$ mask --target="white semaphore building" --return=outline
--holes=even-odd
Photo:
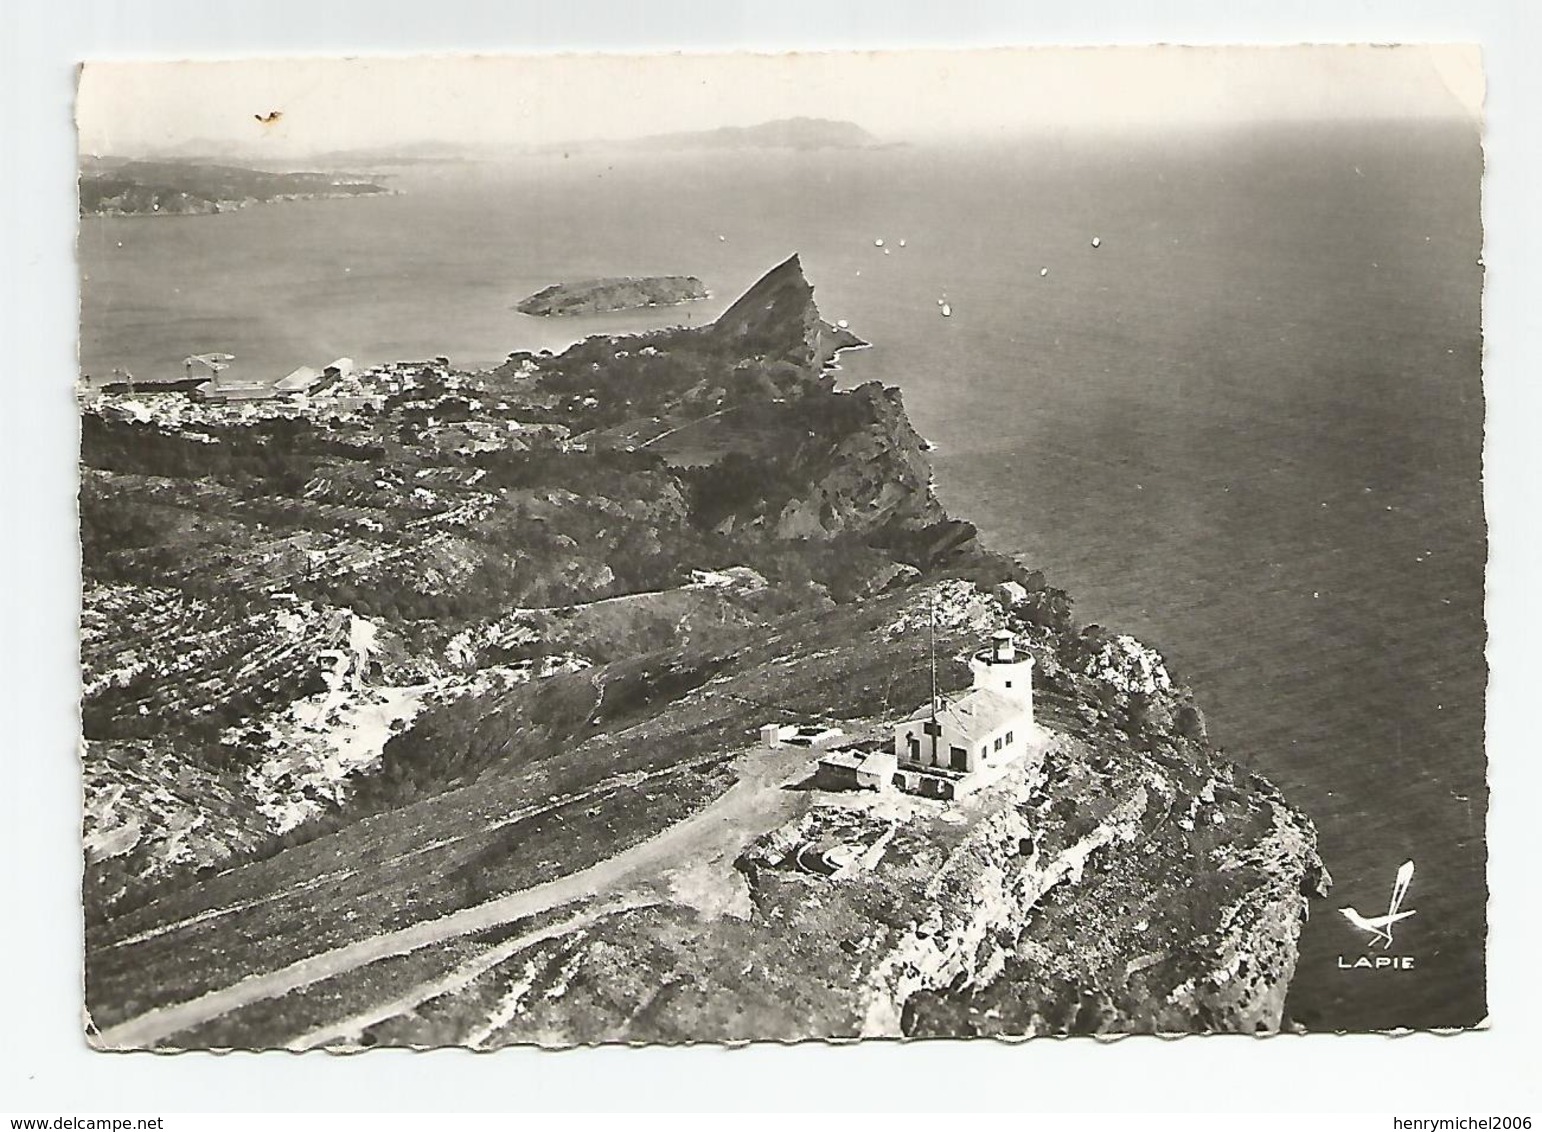
[[[986,771],[997,769],[1033,750],[1038,739],[1033,717],[1032,656],[1017,650],[1010,631],[998,631],[969,661],[974,679],[972,689],[961,695],[936,697],[894,726],[895,779],[898,785],[909,792],[944,798],[956,797],[972,790]]]

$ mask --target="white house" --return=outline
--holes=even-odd
[[[925,704],[894,726],[894,752],[897,764],[896,778],[901,787],[912,792],[949,797],[968,792],[977,773],[1021,757],[1028,751],[1034,736],[1032,676],[1033,657],[1017,651],[1010,632],[1000,631],[969,660],[974,679],[972,690],[958,696],[939,696],[935,702]]]

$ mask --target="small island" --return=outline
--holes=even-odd
[[[701,280],[693,276],[670,275],[641,277],[612,277],[554,284],[534,293],[517,304],[516,309],[525,314],[539,316],[565,316],[600,313],[654,306],[671,306],[708,298],[708,292]]]

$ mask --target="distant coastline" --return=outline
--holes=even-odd
[[[376,195],[396,195],[394,190],[356,176],[311,172],[273,172],[242,167],[171,161],[122,161],[96,158],[83,165],[79,182],[79,209],[81,214],[119,217],[203,215],[232,211],[258,204],[286,201],[343,198]]]
[[[286,194],[265,198],[248,198],[207,202],[165,203],[164,199],[153,203],[147,208],[107,206],[90,210],[81,208],[81,216],[95,216],[119,219],[163,218],[214,215],[239,211],[247,208],[277,203],[352,199],[364,196],[402,196],[399,190],[382,189],[377,192],[365,193],[329,192]]]

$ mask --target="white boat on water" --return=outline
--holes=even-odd
[[[1101,238],[1098,236],[1094,236],[1091,241],[1091,246],[1095,249],[1101,247]]]
[[[943,317],[951,317],[951,306],[945,302],[941,304],[940,312]]]

